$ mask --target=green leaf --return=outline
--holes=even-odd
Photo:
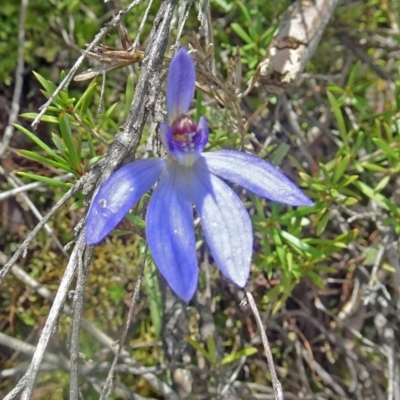
[[[289,145],[285,143],[280,143],[278,147],[276,149],[271,156],[269,160],[272,164],[277,165],[279,166],[284,158],[285,158],[290,149],[290,145]]]
[[[19,318],[25,325],[34,327],[37,322],[35,318],[30,314],[27,312],[19,312],[17,307],[14,311]]]
[[[327,91],[327,95],[338,125],[339,131],[341,135],[343,141],[343,145],[348,149],[349,145],[348,147],[347,131],[344,119],[339,105],[336,99],[330,91]]]
[[[130,111],[131,103],[133,98],[134,90],[134,83],[133,78],[134,78],[133,74],[129,74],[126,85],[125,90],[125,115],[128,116]]]
[[[85,167],[85,171],[87,171],[96,163],[103,157],[101,156],[95,156],[89,160],[86,164]]]
[[[254,44],[254,40],[251,38],[247,32],[243,30],[243,29],[239,24],[234,22],[231,25],[232,30],[245,42],[248,44]]]
[[[340,186],[342,187],[342,188],[347,186],[352,183],[356,181],[359,177],[358,175],[349,175],[351,176],[347,176],[343,182],[342,181]]]
[[[260,40],[262,44],[263,45],[267,47],[270,43],[276,30],[277,26],[277,24],[273,24],[275,25],[270,26],[261,36]]]
[[[347,197],[343,202],[342,200],[342,204],[346,206],[350,206],[354,205],[359,202],[358,201],[356,198],[352,197]]]
[[[400,157],[399,149],[397,147],[397,151],[393,148],[390,145],[390,144],[383,140],[383,139],[375,137],[376,138],[372,138],[372,140],[379,148],[383,150],[385,154],[393,158],[394,159],[399,159]]]
[[[47,91],[48,94],[53,94],[56,89],[57,88],[55,84],[52,82],[46,79],[36,72],[34,71],[32,71],[35,77],[46,91]]]
[[[193,339],[189,336],[188,335],[184,335],[185,340],[195,349],[200,352],[207,361],[211,364],[213,364],[213,360],[212,359],[208,353],[200,343]]]
[[[371,199],[376,201],[381,207],[389,211],[391,207],[387,204],[391,202],[387,198],[380,193],[376,193],[375,190],[363,182],[357,180],[354,184],[364,195]]]
[[[67,156],[67,152],[65,144],[63,142],[57,134],[53,132],[51,135],[53,142],[57,148],[60,152],[62,154],[65,156]],[[65,162],[67,161],[63,159],[64,163]]]
[[[39,175],[31,173],[23,172],[18,172],[18,175],[37,181],[40,181],[48,184],[54,186],[63,187],[68,189],[72,187],[74,185],[71,183],[65,182],[51,178],[46,177]]]
[[[243,357],[248,357],[253,355],[257,353],[258,349],[254,347],[248,347],[250,348],[245,348],[233,353],[226,356],[217,364],[221,366],[229,364],[234,362],[242,358]]]
[[[365,162],[361,165],[366,169],[371,171],[380,172],[387,172],[387,168],[385,168],[379,165],[368,162]]]
[[[74,170],[70,168],[70,167],[65,161],[61,163],[62,162],[55,161],[48,158],[44,157],[39,154],[38,153],[26,150],[19,150],[18,152],[25,157],[36,161],[44,165],[47,165],[64,170],[64,171],[74,173]]]
[[[59,156],[47,145],[34,134],[28,130],[21,126],[17,124],[13,124],[17,129],[23,133],[32,141],[36,144],[51,157],[58,161],[62,163],[66,161],[63,158]]]
[[[43,115],[40,119],[41,122],[45,122],[49,123],[58,124],[59,121],[57,117],[47,115]],[[20,116],[29,120],[33,120],[40,114],[36,113],[32,113],[24,113]]]
[[[243,2],[239,1],[237,2],[240,8],[247,23],[247,28],[249,29],[250,37],[251,35],[253,42],[257,41],[258,37],[256,30],[254,29],[254,25],[253,20],[247,7]]]
[[[68,152],[65,154],[67,155],[72,167],[79,172],[80,168],[80,158],[77,153],[72,136],[72,134],[68,115],[65,113],[61,113],[59,118],[59,122],[61,134]]]
[[[326,226],[329,221],[330,217],[330,211],[326,211],[322,217],[320,219],[317,226],[316,235],[319,236],[325,231]]]
[[[333,176],[332,181],[334,184],[338,183],[338,182],[346,170],[349,164],[351,156],[352,155],[348,154],[342,158],[341,156],[337,161],[335,171]]]
[[[320,287],[324,287],[325,286],[324,281],[320,276],[313,271],[307,271],[307,275],[311,277],[311,278],[314,282],[314,283]]]
[[[214,1],[218,6],[222,8],[225,13],[228,13],[232,8],[234,4],[233,2],[228,2],[224,0],[214,0]]]
[[[280,262],[282,266],[285,266],[287,261],[284,247],[283,247],[281,238],[277,229],[276,230],[275,228],[271,230],[271,235],[274,243],[276,247],[276,252],[278,256]]]
[[[146,226],[146,225],[145,221],[137,216],[136,216],[134,212],[131,212],[127,214],[126,217],[134,226],[141,230],[145,230]]]
[[[144,271],[144,279],[145,287],[147,295],[147,301],[150,311],[150,316],[156,339],[160,338],[162,326],[162,318],[163,314],[162,297],[159,287],[158,279],[155,265],[151,258],[148,259],[152,262],[148,262]]]
[[[212,335],[208,335],[207,340],[207,349],[210,356],[210,359],[213,359],[212,364],[216,364],[217,360],[216,358],[217,356],[216,352],[216,348],[214,339]]]
[[[349,77],[347,81],[347,87],[352,88],[353,88],[355,84],[355,80],[358,75],[359,69],[361,65],[361,61],[358,60],[353,67],[350,72]]]
[[[317,249],[309,245],[303,241],[287,232],[283,230],[279,232],[282,238],[286,240],[286,242],[294,248],[306,253],[308,253],[313,256],[319,258],[323,257],[323,254]]]
[[[89,107],[90,103],[97,88],[97,83],[94,79],[89,85],[88,87],[75,105],[73,110],[77,111],[80,107],[79,114],[83,119]]]
[[[384,189],[385,189],[388,184],[390,180],[390,176],[386,175],[388,176],[384,176],[379,183],[375,186],[374,191],[376,192],[380,192]]]

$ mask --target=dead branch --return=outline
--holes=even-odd
[[[15,73],[15,83],[12,104],[8,124],[4,132],[2,143],[0,143],[0,158],[5,153],[13,135],[14,129],[13,125],[17,120],[20,107],[20,99],[22,91],[23,82],[24,60],[25,34],[25,23],[28,5],[28,0],[21,0],[21,7],[19,24],[18,35],[18,56],[17,67]]]
[[[287,87],[297,79],[303,71],[307,63],[313,55],[319,43],[326,26],[334,11],[339,0],[298,0],[283,14],[280,26],[277,30],[264,58],[259,64],[249,88],[252,88],[257,81],[265,86],[268,92],[279,94],[283,93]]]

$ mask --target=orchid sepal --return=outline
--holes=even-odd
[[[150,159],[146,160],[139,160],[126,165],[115,172],[106,180],[92,201],[86,222],[86,229],[85,236],[87,244],[97,244],[115,228],[127,213],[137,202],[155,183],[158,180],[166,166],[165,159]]]
[[[274,166],[266,161],[252,155],[237,151],[221,150],[202,154],[202,156],[211,172],[223,178],[241,186],[257,195],[282,204],[297,206],[309,206],[313,205],[313,201],[308,198],[299,188]]]
[[[190,105],[194,95],[195,83],[195,69],[191,57],[183,47],[176,54],[171,62],[168,78],[166,97],[167,113],[171,124],[178,119],[179,116],[186,115],[190,107]]]

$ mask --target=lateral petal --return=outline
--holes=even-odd
[[[159,126],[159,136],[161,140],[162,143],[168,152],[171,152],[172,146],[172,132],[170,126],[165,122],[161,122]]]
[[[222,150],[203,154],[207,166],[212,173],[241,186],[258,195],[279,203],[295,206],[309,206],[314,203],[292,182],[281,172],[268,162],[252,155],[236,151]]]
[[[195,70],[193,61],[191,57],[184,48],[180,48],[171,61],[167,85],[166,99],[168,116],[170,122],[173,123],[180,115],[187,114],[194,95],[195,83]]]
[[[161,273],[175,293],[185,301],[189,301],[193,296],[197,287],[198,273],[197,259],[196,255],[192,205],[186,187],[185,168],[180,168],[176,162],[171,162],[167,171],[157,186],[151,198],[148,208],[146,224],[146,231],[148,243],[155,263]]]
[[[253,241],[252,226],[247,212],[241,201],[233,191],[219,178],[211,173],[199,163],[194,169],[197,178],[189,181],[193,201],[200,216],[206,239],[216,262],[222,273],[237,285],[243,287],[247,281],[250,269]]]
[[[98,244],[104,237],[114,229],[123,218],[129,210],[155,183],[158,180],[166,166],[165,159],[156,159],[140,160],[126,165],[119,169],[110,176],[101,187],[98,193],[92,201],[87,217],[86,224],[86,244]]]

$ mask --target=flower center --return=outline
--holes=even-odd
[[[181,115],[174,122],[171,127],[172,133],[172,138],[174,142],[178,145],[179,141],[179,145],[183,151],[189,151],[194,149],[195,145],[195,137],[197,129],[197,125],[194,120],[189,117],[185,115]]]
[[[178,162],[181,165],[188,167],[192,166],[195,161],[198,157],[204,146],[201,146],[202,136],[200,132],[198,132],[198,127],[194,120],[186,115],[181,115],[171,124],[172,141],[170,149],[174,157]]]

